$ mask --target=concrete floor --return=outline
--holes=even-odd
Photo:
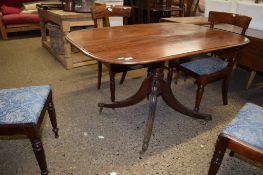
[[[229,105],[222,106],[220,82],[215,83],[207,86],[200,111],[212,114],[213,120],[208,122],[191,118],[173,111],[159,97],[157,107],[156,118],[149,148],[143,157],[139,159],[139,152],[141,148],[144,128],[148,110],[147,100],[130,107],[112,110],[106,109],[99,115],[97,102],[109,102],[109,81],[106,69],[104,73],[101,91],[96,89],[97,75],[97,69],[96,65],[77,68],[70,70],[64,69],[61,64],[40,45],[40,36],[24,39],[12,39],[8,41],[0,41],[0,88],[8,88],[35,85],[52,84],[60,137],[55,139],[51,130],[51,126],[47,116],[43,124],[42,137],[50,175],[106,175],[110,174],[127,175],[203,175],[207,173],[217,137],[220,132],[247,101],[263,106],[263,97],[262,89],[255,87],[245,91],[245,83],[249,74],[242,70],[236,70],[233,75],[230,87],[229,100]],[[33,175],[40,173],[29,141],[22,137],[0,137],[0,175]],[[226,154],[218,175],[263,175],[262,166],[239,157],[230,157]],[[117,85],[116,99],[124,99],[135,92],[146,74],[144,70],[128,72],[128,76],[123,85]],[[184,82],[181,78],[177,85],[172,85],[175,96],[184,104],[193,108],[196,87],[190,78]],[[253,83],[263,82],[263,78],[258,75]]]

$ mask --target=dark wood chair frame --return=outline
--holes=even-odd
[[[218,72],[213,73],[211,74],[203,75],[199,75],[196,73],[181,66],[177,62],[171,61],[169,61],[168,65],[169,69],[167,77],[167,79],[171,84],[174,68],[176,69],[177,73],[180,71],[184,72],[187,75],[189,75],[195,79],[198,87],[197,90],[194,110],[199,112],[199,108],[203,94],[205,85],[209,83],[217,81],[223,79],[222,90],[223,105],[227,105],[228,103],[228,98],[227,98],[229,83],[234,64],[235,64],[238,58],[239,50],[240,48],[237,49],[227,49],[223,51],[219,51],[221,52],[217,54],[224,53],[230,53],[231,56],[226,58],[228,62],[228,66],[224,69]],[[210,23],[210,28],[213,29],[215,24],[220,23],[229,24],[237,26],[242,28],[241,36],[242,35],[244,35],[248,27],[251,20],[251,18],[247,16],[244,16],[231,13],[219,12],[210,11],[208,20]]]
[[[95,27],[98,28],[105,27],[109,26],[109,17],[123,17],[123,25],[127,25],[128,21],[128,17],[129,19],[131,13],[132,7],[126,6],[108,6],[100,4],[98,4],[92,7],[92,14],[94,21]],[[122,78],[121,76],[120,84],[123,84],[124,81],[127,73],[127,71],[138,69],[137,66],[131,66],[111,64],[103,64],[109,69],[110,83],[111,101],[114,102],[115,100],[115,77],[116,73],[122,73]],[[98,82],[97,87],[99,90],[101,86],[102,68],[102,62],[98,61]],[[145,66],[139,66],[139,68],[143,68]],[[113,9],[110,11],[107,9],[109,8]]]
[[[255,147],[247,143],[232,137],[226,134],[222,133],[218,136],[218,138],[216,144],[214,153],[211,162],[209,170],[208,175],[216,175],[219,169],[223,159],[226,149],[228,148],[233,152],[237,153],[246,157],[250,159],[258,162],[263,163],[263,150]]]
[[[55,138],[59,138],[55,110],[52,98],[52,92],[51,90],[46,101],[43,108],[39,118],[37,124],[33,123],[10,124],[0,124],[0,135],[2,136],[17,135],[26,135],[29,139],[32,145],[33,150],[39,166],[41,171],[41,175],[47,175],[48,173],[47,165],[44,150],[41,139],[41,135],[40,128],[46,112],[47,109],[48,111],[51,123],[53,128],[52,130],[55,134]]]
[[[146,23],[157,22],[159,22],[160,18],[171,17],[172,12],[174,11],[178,11],[180,16],[182,16],[184,12],[184,9],[182,1],[181,3],[180,1],[179,6],[173,6],[173,0],[144,0],[144,13],[146,17]],[[179,0],[181,1],[183,0]]]
[[[199,0],[186,0],[184,3],[184,17],[186,17],[195,16],[198,8],[199,2]]]

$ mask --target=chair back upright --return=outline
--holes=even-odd
[[[96,28],[109,27],[110,25],[108,21],[109,17],[123,17],[123,24],[126,25],[127,25],[128,21],[129,16],[130,18],[132,8],[128,6],[111,5],[107,5],[103,4],[104,5],[94,5],[91,9],[93,20],[94,20],[94,24]]]
[[[218,12],[214,11],[210,11],[209,14],[208,20],[210,23],[210,28],[214,28],[214,25],[217,24],[228,24],[236,26],[242,28],[241,35],[245,35],[247,29],[249,25],[252,18],[247,16],[235,14],[234,13]]]
[[[183,0],[184,2],[184,15],[185,17],[196,16],[196,12],[198,7],[199,1],[200,0]]]
[[[144,8],[147,9],[168,9],[172,7],[172,0],[143,0]]]

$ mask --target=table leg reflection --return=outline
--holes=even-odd
[[[138,103],[144,99],[145,97],[149,95],[149,111],[145,129],[143,142],[142,149],[141,153],[143,153],[147,150],[151,136],[155,115],[157,100],[157,96],[161,95],[163,99],[167,104],[167,105],[174,109],[174,110],[191,117],[201,119],[208,120],[212,119],[211,115],[207,114],[200,113],[192,110],[186,107],[182,104],[175,98],[173,94],[169,83],[164,80],[164,75],[163,71],[164,67],[164,62],[156,63],[149,65],[148,70],[148,74],[142,83],[141,87],[139,89],[134,95],[127,99],[122,101],[117,101],[111,104],[99,103],[100,111],[104,108],[117,108],[130,106]]]

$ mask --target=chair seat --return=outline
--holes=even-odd
[[[205,75],[214,73],[222,70],[226,68],[228,64],[228,63],[218,58],[211,57],[207,56],[207,57],[199,59],[196,59],[192,61],[180,64],[180,66],[181,66],[199,75]]]
[[[46,101],[51,89],[52,88],[48,85],[44,85],[46,86],[36,86],[20,88],[6,89],[4,89],[0,90],[0,125],[5,124],[10,124],[33,123],[37,123]]]
[[[238,114],[236,116],[230,123],[223,131],[223,133],[252,145],[257,148],[263,149],[263,107],[258,106],[254,104],[248,103],[243,107],[242,107]]]

